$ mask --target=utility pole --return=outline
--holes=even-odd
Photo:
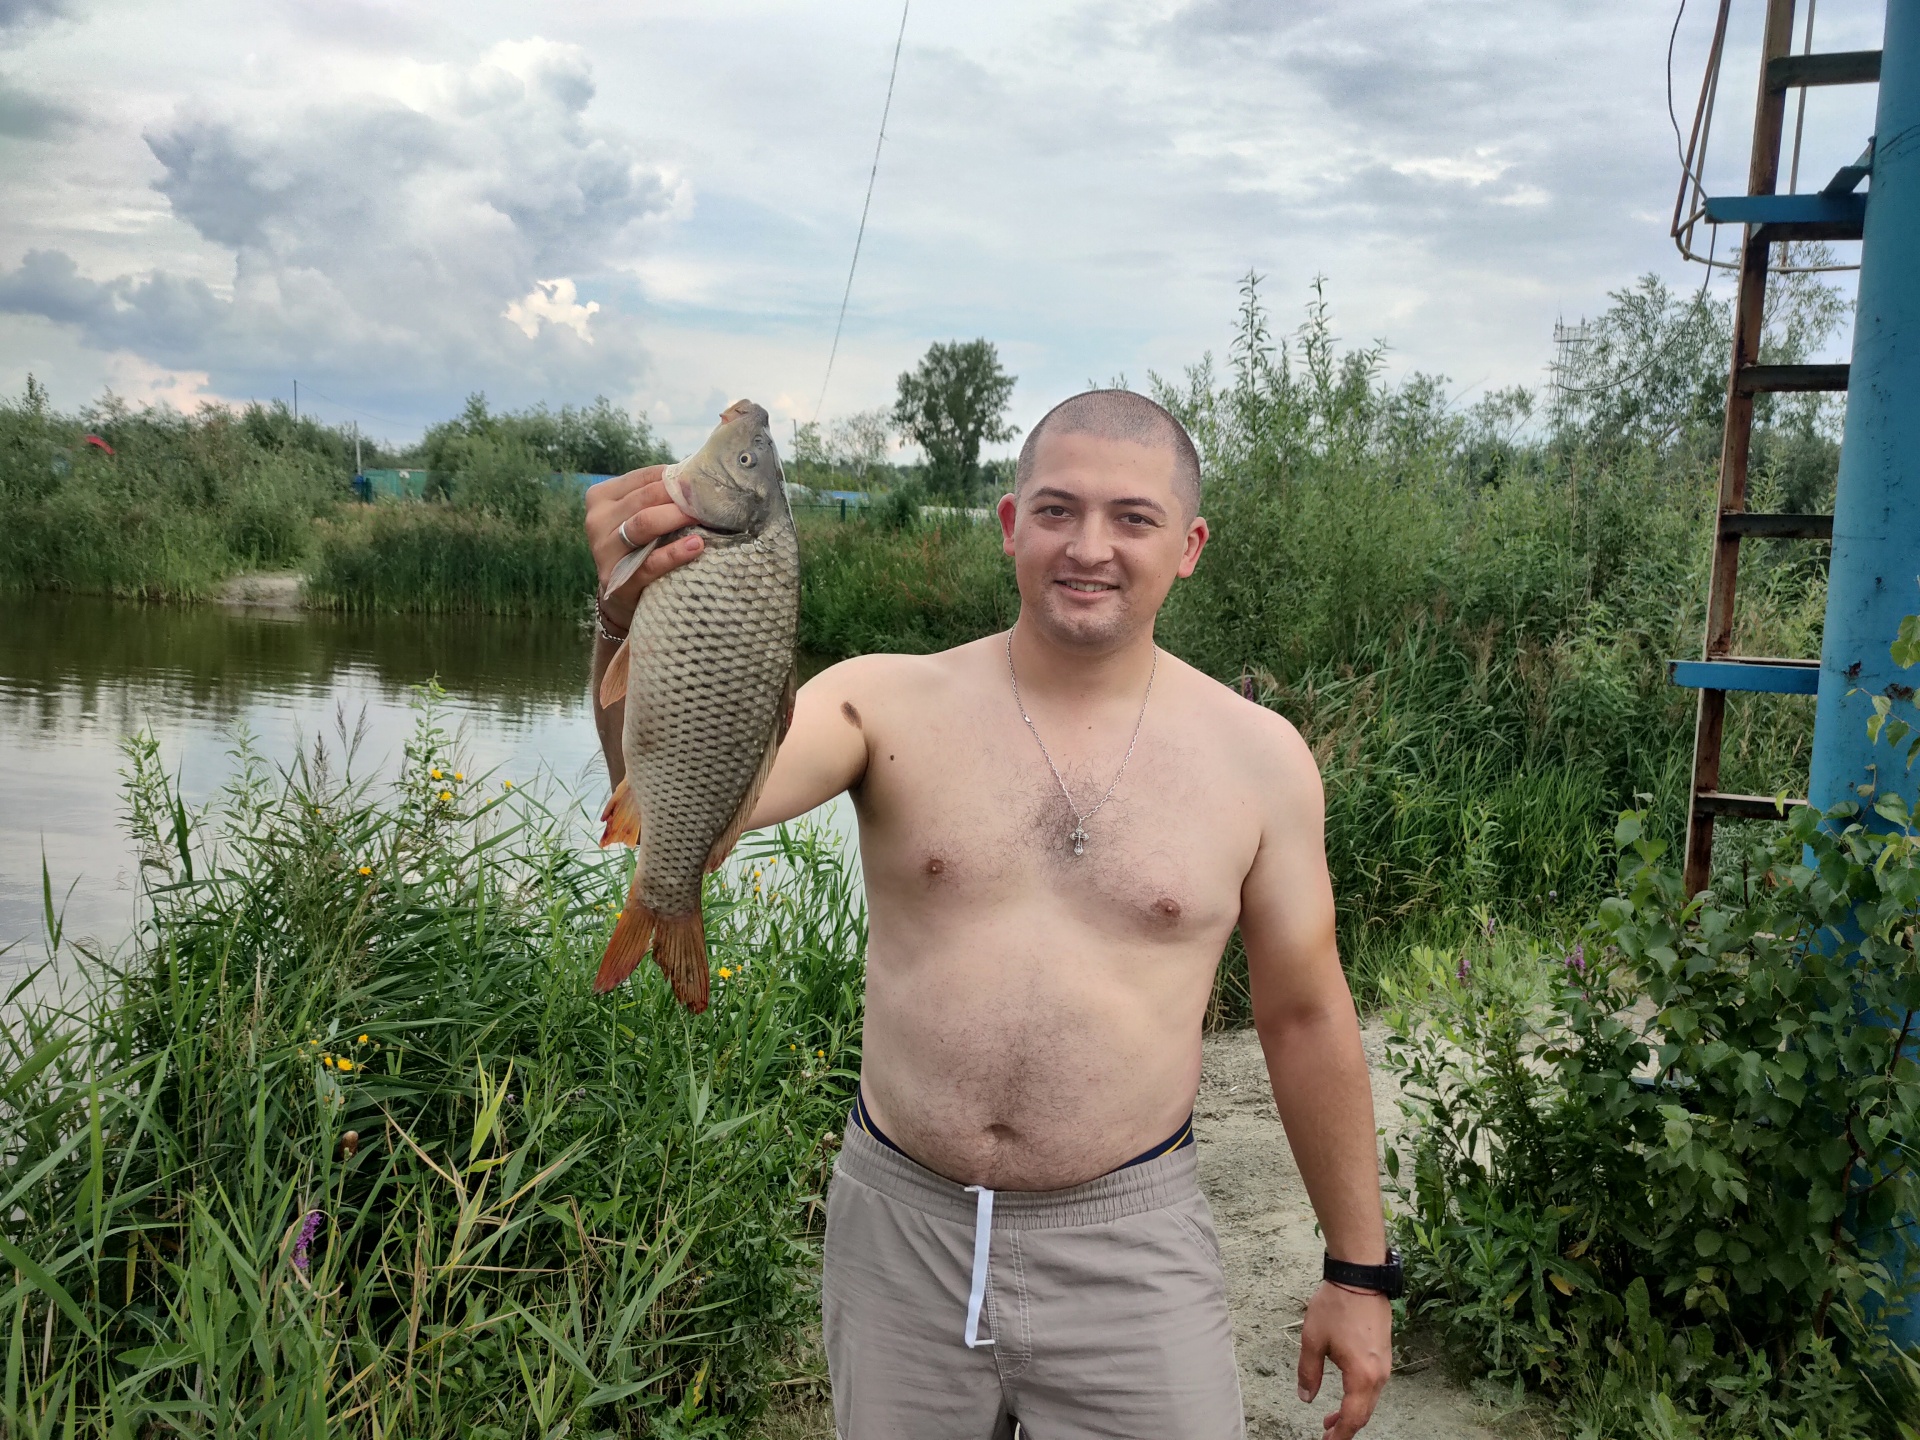
[[[1891,0],[1886,11],[1870,194],[1866,206],[1846,415],[1834,506],[1831,557],[1808,798],[1821,808],[1859,799],[1862,784],[1920,803],[1920,769],[1907,769],[1892,746],[1874,744],[1866,729],[1876,695],[1893,701],[1898,718],[1916,722],[1912,674],[1897,670],[1889,654],[1902,618],[1920,606],[1920,361],[1920,111],[1920,2]],[[1900,1216],[1882,1238],[1896,1294],[1920,1300],[1920,1232],[1912,1215]],[[1920,1311],[1894,1318],[1889,1333],[1906,1346],[1920,1341]],[[1869,809],[1862,822],[1881,823]]]

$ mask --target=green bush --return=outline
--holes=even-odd
[[[717,962],[713,1008],[688,1017],[651,966],[609,998],[589,986],[631,867],[624,855],[582,860],[572,824],[496,783],[464,775],[429,715],[388,792],[340,779],[322,749],[276,779],[243,751],[240,777],[207,813],[192,812],[164,777],[151,741],[132,747],[129,805],[152,913],[129,957],[88,962],[89,990],[72,1003],[27,1000],[9,1021],[0,1058],[0,1247],[13,1280],[0,1301],[0,1428],[10,1434],[645,1435],[668,1414],[690,1434],[737,1434],[809,1316],[824,1170],[856,1076],[865,915],[837,846],[786,832],[753,860],[765,887],[711,882],[708,931]]]
[[[842,522],[822,517],[804,517],[800,527],[802,562],[801,648],[823,658],[838,659],[871,652],[929,653],[963,643],[1011,625],[1018,612],[1018,596],[1009,561],[1003,555],[997,525],[980,524],[962,516],[922,517],[910,525],[890,510],[873,519],[862,516]]]
[[[204,597],[238,569],[296,567],[308,554],[313,522],[347,497],[352,445],[343,434],[294,418],[282,407],[206,408],[192,418],[156,408],[134,413],[111,396],[79,416],[55,414],[34,380],[18,402],[0,403],[0,589],[50,589],[163,599]],[[112,445],[112,456],[85,440],[90,433]]]
[[[1448,954],[1422,950],[1420,982],[1402,985],[1388,1062],[1404,1074],[1408,1150],[1388,1155],[1405,1211],[1397,1226],[1415,1293],[1414,1307],[1467,1347],[1494,1378],[1544,1391],[1584,1436],[1890,1436],[1920,1402],[1920,1370],[1888,1347],[1870,1320],[1890,1286],[1880,1255],[1894,1219],[1920,1204],[1911,1137],[1920,1131],[1920,955],[1920,842],[1905,804],[1888,795],[1867,816],[1850,804],[1824,817],[1804,807],[1716,890],[1689,898],[1635,811],[1620,820],[1621,889],[1567,954],[1501,944],[1491,935]]]

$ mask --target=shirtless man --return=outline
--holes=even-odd
[[[805,685],[752,826],[783,822],[849,790],[857,813],[870,923],[861,1093],[830,1188],[823,1302],[836,1422],[842,1440],[988,1440],[1021,1429],[1036,1440],[1225,1440],[1245,1433],[1217,1243],[1195,1176],[1190,1124],[1202,1063],[1202,1019],[1219,959],[1236,925],[1248,951],[1254,1015],[1278,1108],[1334,1263],[1306,1310],[1298,1369],[1299,1399],[1312,1400],[1329,1357],[1344,1374],[1342,1406],[1324,1420],[1326,1436],[1347,1440],[1367,1422],[1390,1369],[1391,1291],[1398,1276],[1384,1233],[1368,1072],[1336,945],[1318,769],[1293,726],[1155,647],[1154,618],[1176,580],[1192,573],[1207,540],[1194,447],[1175,419],[1140,395],[1100,390],[1065,401],[1032,430],[998,515],[1023,604],[1014,629],[932,656],[870,654],[831,667]],[[602,578],[625,552],[691,523],[667,498],[656,466],[590,490],[586,525]],[[658,549],[626,592],[603,600],[593,690],[645,584],[700,552],[696,535]],[[619,708],[596,715],[609,766],[621,776]]]

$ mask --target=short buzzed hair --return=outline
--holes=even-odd
[[[1019,455],[1014,489],[1017,496],[1033,473],[1042,436],[1051,430],[1149,446],[1161,446],[1171,451],[1176,466],[1172,484],[1190,519],[1199,512],[1201,475],[1198,453],[1185,427],[1173,414],[1146,396],[1127,389],[1094,389],[1075,395],[1053,407],[1030,431]]]

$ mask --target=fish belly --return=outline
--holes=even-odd
[[[647,908],[663,916],[697,911],[708,854],[738,813],[782,722],[787,685],[792,672],[798,617],[798,551],[793,529],[782,524],[753,539],[729,543],[711,540],[699,559],[671,572],[644,589],[629,634],[629,671],[623,744],[628,777],[643,815],[637,893]]]

